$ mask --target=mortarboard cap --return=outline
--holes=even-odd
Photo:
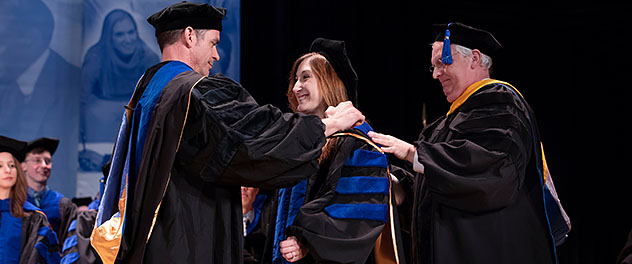
[[[42,148],[48,151],[51,155],[52,156],[56,150],[58,146],[59,142],[59,139],[50,138],[44,137],[37,139],[29,142],[27,147],[26,152],[27,153],[37,148]]]
[[[17,160],[21,162],[24,160],[26,153],[27,143],[22,141],[17,140],[3,136],[0,136],[0,152],[7,152],[12,154]]]
[[[215,29],[221,32],[222,28],[222,20],[226,14],[226,9],[212,6],[204,3],[195,3],[183,1],[169,6],[158,12],[150,16],[147,20],[156,30],[156,34],[170,30],[183,29],[189,26],[195,29]]]
[[[310,48],[310,52],[316,52],[324,56],[332,66],[344,84],[350,101],[357,107],[357,87],[358,77],[347,55],[344,41],[320,38],[316,38],[312,43]]]
[[[490,32],[472,27],[458,22],[454,22],[447,24],[435,24],[433,27],[437,35],[434,41],[443,41],[444,45],[442,53],[442,62],[446,64],[451,64],[452,62],[451,51],[449,47],[452,44],[457,44],[472,49],[479,49],[482,53],[492,57],[498,53],[502,46],[494,37]]]

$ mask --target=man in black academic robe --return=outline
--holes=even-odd
[[[413,247],[413,263],[556,263],[555,243],[547,217],[543,193],[543,179],[536,167],[542,167],[535,155],[539,147],[534,139],[537,127],[527,104],[514,87],[505,82],[489,79],[489,69],[492,59],[483,58],[483,54],[494,54],[501,47],[490,33],[458,23],[450,23],[448,32],[445,25],[439,25],[440,33],[434,44],[432,53],[433,77],[441,82],[446,97],[452,104],[449,113],[423,129],[418,141],[411,145],[388,135],[370,134],[377,143],[384,145],[384,150],[411,162],[417,174],[414,187],[412,231]]]
[[[268,188],[278,188],[295,184],[318,169],[317,161],[326,136],[338,130],[345,129],[362,120],[363,116],[347,102],[328,112],[329,119],[321,121],[318,117],[298,114],[285,114],[271,105],[259,106],[241,85],[222,75],[207,76],[213,62],[219,60],[216,48],[225,10],[208,5],[183,2],[170,6],[147,19],[155,28],[164,61],[147,70],[139,82],[124,115],[112,159],[112,163],[92,235],[92,244],[104,263],[242,263],[243,234],[240,189],[241,185]],[[176,33],[166,42],[165,33]]]

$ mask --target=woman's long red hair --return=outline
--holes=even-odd
[[[20,218],[26,215],[23,209],[24,204],[27,199],[27,184],[24,173],[22,169],[21,164],[14,156],[13,158],[16,170],[16,182],[11,188],[9,196],[10,200],[10,211],[13,216]]]
[[[325,57],[318,53],[312,52],[299,57],[294,63],[290,72],[290,76],[287,94],[288,101],[291,109],[295,112],[297,111],[298,103],[294,93],[293,88],[297,78],[296,74],[299,66],[305,60],[307,60],[313,72],[324,101],[327,106],[336,106],[340,103],[348,100],[347,92],[343,82],[336,73],[334,68]],[[323,164],[323,161],[328,160],[335,150],[338,143],[338,138],[328,138],[326,144],[322,149],[322,153],[319,159],[319,163]]]

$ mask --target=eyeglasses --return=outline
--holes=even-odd
[[[30,159],[24,160],[28,162],[33,162],[37,164],[41,164],[44,163],[46,165],[50,165],[52,164],[52,160],[48,158],[33,158],[35,159]]]

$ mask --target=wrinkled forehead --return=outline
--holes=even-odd
[[[431,62],[434,62],[441,59],[443,44],[443,42],[434,42],[432,45],[432,51],[431,58]]]

